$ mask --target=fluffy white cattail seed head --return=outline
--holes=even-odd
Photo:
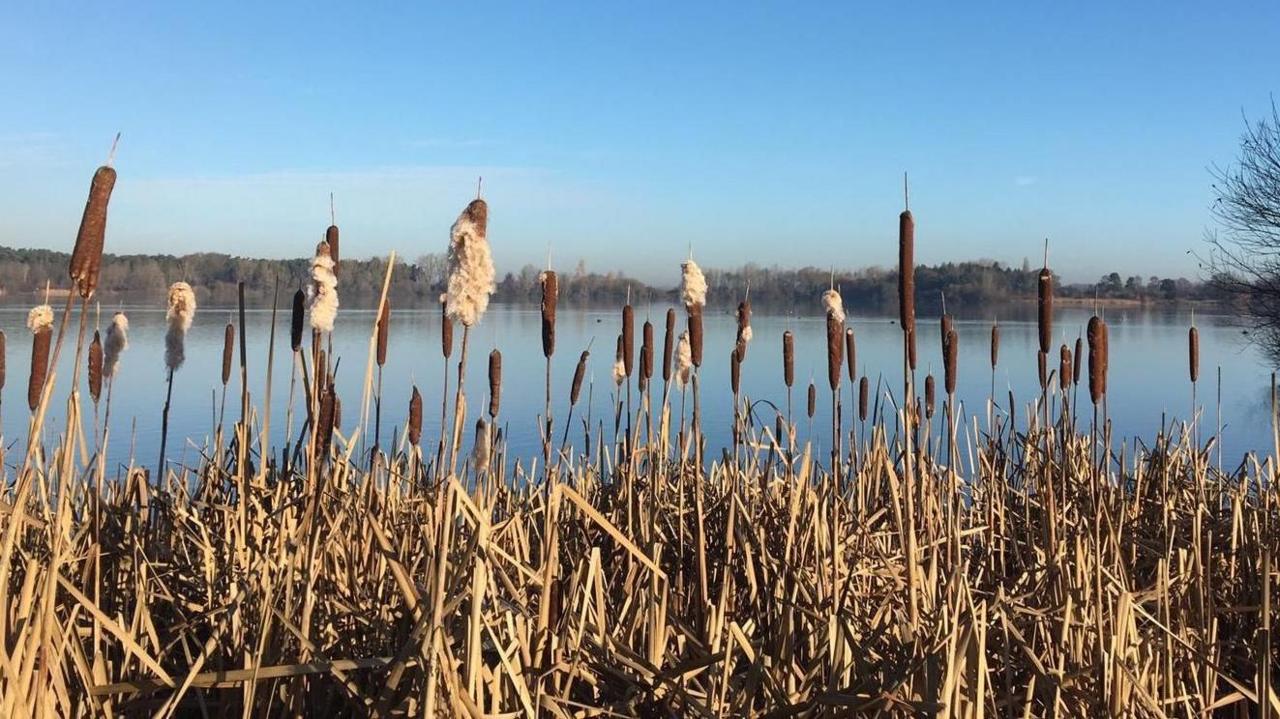
[[[121,355],[128,346],[128,334],[129,322],[124,312],[116,312],[108,329],[104,346],[104,355],[103,376],[107,378],[114,376]]]
[[[27,326],[34,335],[52,327],[54,315],[51,305],[45,304],[32,308],[29,312],[27,322]]]
[[[334,270],[335,264],[332,258],[329,245],[326,241],[321,241],[317,246],[311,269],[311,282],[308,287],[310,324],[315,331],[332,333],[339,304],[337,289],[337,280]]]
[[[826,313],[834,318],[839,323],[843,323],[845,319],[845,312],[843,306],[842,298],[839,292],[833,289],[829,289],[823,293],[822,300],[823,306]]]
[[[692,353],[688,330],[682,332],[679,338],[676,349],[676,366],[674,376],[677,387],[682,387],[689,381],[692,367]]]
[[[447,261],[448,274],[446,311],[447,315],[468,327],[473,326],[486,311],[490,296],[496,290],[495,273],[490,247],[487,241],[487,206],[483,200],[478,199],[471,202],[458,217],[451,229]]]
[[[168,370],[175,370],[182,365],[185,359],[185,336],[192,324],[196,308],[196,298],[193,290],[188,283],[180,281],[171,285],[168,292],[168,309],[166,315],[168,326],[165,339],[166,345],[165,361]]]
[[[707,285],[705,277],[699,266],[691,258],[682,263],[682,275],[681,296],[686,307],[699,306],[704,306],[706,301]]]

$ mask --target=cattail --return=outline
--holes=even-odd
[[[490,297],[496,289],[494,278],[494,267],[487,237],[487,205],[483,199],[476,199],[469,203],[451,228],[447,263],[448,267],[447,300],[447,315],[467,327],[473,326],[486,310]]]
[[[789,389],[794,385],[794,337],[792,331],[788,330],[783,332],[783,348],[784,382]]]
[[[1089,350],[1089,385],[1091,401],[1095,405],[1101,402],[1106,393],[1106,376],[1108,368],[1108,334],[1106,322],[1096,315],[1088,321],[1086,333]]]
[[[663,370],[662,376],[664,381],[670,381],[672,373],[673,352],[675,337],[676,316],[674,309],[669,308],[666,315],[664,345]]]
[[[128,334],[129,322],[124,312],[115,312],[111,324],[108,328],[104,348],[103,376],[108,379],[115,375],[122,353],[128,346]]]
[[[489,466],[490,456],[490,450],[489,427],[483,417],[477,420],[475,427],[475,438],[473,448],[473,459],[476,472],[483,472],[487,470]]]
[[[993,370],[997,367],[998,361],[1000,338],[1000,333],[998,324],[993,323],[991,330],[990,345],[990,356],[991,366]]]
[[[1047,354],[1050,350],[1052,338],[1053,288],[1051,271],[1046,266],[1040,270],[1038,277],[1038,317],[1039,343],[1041,352]]]
[[[235,326],[229,321],[224,329],[224,343],[222,355],[222,367],[221,380],[224,387],[228,384],[231,375],[235,337]]]
[[[639,357],[641,372],[638,378],[638,388],[642,393],[648,387],[650,374],[648,377],[644,372],[647,365],[651,370],[652,364],[649,347],[642,344]]]
[[[99,401],[101,394],[103,374],[103,348],[99,332],[95,330],[93,339],[88,350],[88,366],[87,370],[89,391],[95,406]]]
[[[1039,383],[1042,391],[1047,389],[1048,381],[1047,354],[1043,351],[1037,351],[1038,375]]]
[[[1199,373],[1199,338],[1197,329],[1194,325],[1190,327],[1188,334],[1189,360],[1189,371],[1190,381],[1193,383],[1197,382]]]
[[[53,323],[53,309],[46,304],[33,308],[28,315],[27,325],[33,335],[32,353],[28,389],[28,402],[30,410],[34,412],[38,408],[49,368],[49,357]]]
[[[843,324],[846,318],[841,295],[836,289],[827,289],[822,296],[822,304],[825,312],[828,317],[834,317],[839,324]]]
[[[1083,338],[1077,337],[1075,344],[1074,354],[1072,366],[1072,380],[1073,384],[1078,386],[1080,380],[1082,368],[1084,363],[1083,346]]]
[[[340,396],[336,394],[336,389],[334,396],[333,427],[334,431],[341,431],[342,423],[342,404]],[[327,382],[327,387],[332,388],[333,384],[332,376]]]
[[[682,387],[688,383],[693,365],[690,333],[686,331],[679,336],[675,353],[675,382],[678,387]]]
[[[859,381],[859,388],[858,409],[860,422],[867,420],[869,399],[869,382],[867,376],[862,376]]]
[[[616,341],[616,345],[615,362],[612,369],[612,374],[613,380],[616,386],[620,386],[626,380],[627,376],[626,367],[624,359],[624,340],[623,335],[619,334]]]
[[[830,388],[834,391],[839,387],[842,367],[844,359],[843,326],[834,313],[828,312],[827,317],[827,345],[828,375]]]
[[[302,343],[304,324],[306,295],[302,289],[298,289],[294,294],[291,311],[291,319],[290,334],[291,348],[293,352],[299,352],[302,347]]]
[[[179,281],[170,286],[168,293],[168,309],[166,315],[168,328],[165,339],[166,349],[165,359],[167,368],[171,371],[178,369],[185,361],[185,337],[192,324],[196,307],[196,300],[194,292],[188,283]]]
[[[572,406],[576,405],[579,399],[585,375],[589,353],[588,351],[583,351],[580,356],[574,374],[571,387],[570,404]]]
[[[6,377],[6,354],[7,356],[6,346],[7,342],[5,333],[0,329],[0,389],[3,389]]]
[[[925,413],[926,419],[931,419],[934,413],[935,405],[935,381],[934,377],[930,372],[925,379]]]
[[[900,321],[903,331],[912,334],[915,327],[915,296],[914,257],[914,219],[909,209],[904,209],[899,218],[899,276],[898,280]]]
[[[409,405],[408,426],[408,438],[411,445],[415,447],[419,445],[422,433],[423,399],[418,389],[415,384],[412,389],[411,397]]]
[[[958,373],[958,335],[953,328],[948,334],[947,338],[945,359],[944,366],[944,380],[946,393],[952,396],[955,392]]]
[[[542,344],[544,357],[549,358],[553,355],[555,346],[556,313],[558,297],[558,279],[556,273],[550,269],[539,274],[539,280],[542,291],[541,307],[542,331]]]
[[[740,379],[741,361],[740,356],[736,348],[730,354],[730,368],[731,388],[732,392],[736,397],[740,392]]]
[[[626,377],[630,377],[633,371],[634,355],[634,312],[631,304],[627,304],[623,307],[622,318],[622,357]]]
[[[339,228],[335,225],[331,224],[326,230],[325,237],[325,242],[329,245],[330,255],[333,262],[333,272],[336,278],[340,271],[340,253]]]
[[[318,448],[322,454],[327,452],[331,444],[335,425],[336,395],[331,384],[322,392],[316,426],[318,430],[316,440]]]
[[[850,327],[845,330],[845,356],[848,375],[850,382],[852,383],[857,380],[856,369],[856,342],[854,330]]]
[[[489,355],[488,370],[489,389],[490,393],[489,413],[495,419],[499,412],[500,406],[502,371],[502,357],[499,349],[493,349]]]
[[[82,298],[89,298],[97,287],[100,275],[109,200],[117,177],[116,171],[108,164],[97,168],[93,176],[87,200],[69,265],[69,276],[75,283]]]
[[[682,264],[682,284],[681,293],[688,315],[688,329],[692,364],[696,367],[701,367],[703,348],[703,310],[706,300],[707,287],[705,277],[698,265],[690,258]]]
[[[813,418],[816,412],[817,394],[816,385],[811,381],[808,387],[807,396],[807,415],[809,419]]]
[[[328,366],[326,351],[320,348],[316,354],[315,366],[316,384],[316,391],[322,394],[329,380],[329,375],[327,370]]]
[[[453,345],[453,326],[452,321],[447,312],[447,300],[445,294],[441,294],[439,299],[441,308],[442,350],[443,357],[447,360],[451,357]]]
[[[1067,391],[1071,384],[1073,374],[1072,369],[1072,354],[1070,348],[1064,343],[1060,348],[1059,386],[1062,391]]]
[[[647,385],[648,381],[653,377],[654,329],[652,323],[647,319],[643,326],[642,333],[641,374]]]
[[[738,304],[737,313],[737,333],[735,345],[735,349],[739,355],[739,361],[745,361],[747,346],[753,338],[753,331],[750,324],[751,316],[751,305],[748,300],[744,300]]]
[[[950,333],[954,327],[954,320],[952,315],[944,312],[941,317],[940,322],[940,333],[941,343],[945,352],[945,347]]]
[[[914,371],[917,366],[917,351],[915,333],[915,329],[913,328],[906,332],[907,340],[908,362],[910,370]]]
[[[333,270],[334,262],[331,256],[331,250],[327,242],[321,241],[317,246],[311,266],[311,282],[308,287],[310,295],[310,323],[313,329],[320,332],[332,332],[339,304],[337,289],[337,280]]]
[[[383,303],[377,324],[376,345],[376,362],[379,367],[384,366],[386,362],[389,339],[390,307],[390,301],[388,297]]]

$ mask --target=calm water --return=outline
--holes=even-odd
[[[1152,438],[1163,420],[1187,418],[1192,408],[1187,372],[1187,314],[1110,308],[1106,313],[1111,333],[1110,411],[1118,436]],[[1220,367],[1224,463],[1234,466],[1247,451],[1267,451],[1271,443],[1269,413],[1270,369],[1227,318],[1197,315],[1201,339],[1200,405],[1206,441],[1216,423],[1217,372]],[[495,347],[502,351],[504,375],[501,418],[514,457],[539,454],[536,418],[543,408],[544,363],[540,348],[540,325],[537,308],[493,307],[473,331],[467,382],[472,418],[487,405],[486,356]],[[130,345],[121,362],[113,400],[109,461],[114,465],[127,462],[132,450],[140,463],[155,466],[165,386],[163,358],[164,310],[129,306]],[[829,432],[829,394],[826,389],[824,322],[816,309],[810,317],[787,317],[758,310],[753,320],[754,336],[743,370],[743,393],[785,407],[786,393],[782,382],[781,333],[790,328],[797,337],[795,416],[802,415],[809,378],[818,382],[820,400],[814,440],[825,445]],[[416,383],[424,398],[424,446],[438,435],[443,371],[437,310],[397,310],[393,316],[390,356],[383,373],[383,443],[397,442],[406,417],[411,383]],[[201,307],[187,341],[187,363],[177,372],[171,419],[169,459],[193,462],[210,436],[221,391],[220,376],[222,336],[232,310]],[[589,376],[595,379],[590,405],[586,388],[574,418],[576,436],[581,437],[580,420],[587,412],[611,432],[613,392],[611,369],[621,312],[561,309],[553,374],[553,413],[562,422],[566,414],[569,385],[579,351],[593,341]],[[1019,403],[1019,417],[1038,388],[1034,307],[1020,305],[1001,316],[1001,353],[994,384],[1002,406],[1011,388]],[[706,346],[702,378],[705,423],[713,448],[727,441],[731,405],[728,360],[736,328],[731,313],[709,310],[706,319]],[[374,311],[342,309],[334,341],[344,429],[348,434],[359,421],[362,389]],[[4,433],[8,446],[25,437],[28,417],[25,395],[31,338],[24,325],[27,307],[0,307],[0,327],[8,336],[8,381],[2,392]],[[853,316],[850,322],[857,332],[859,368],[885,391],[901,386],[900,331],[893,317]],[[983,417],[990,387],[989,342],[990,313],[983,318],[958,319],[960,370],[958,393],[966,411]],[[293,359],[288,347],[288,314],[278,316],[272,407],[273,443],[283,441]],[[260,408],[265,387],[270,311],[248,313],[250,391]],[[932,366],[941,388],[940,342],[936,319],[922,319],[918,352],[921,376]],[[63,430],[66,390],[74,346],[64,349],[57,392],[45,430],[50,438]],[[1068,308],[1059,310],[1055,328],[1061,342],[1072,344],[1091,312]],[[637,308],[637,355],[641,323],[651,317],[660,351],[665,307]],[[239,368],[228,386],[228,421],[238,417]],[[95,420],[86,392],[85,428]],[[848,403],[848,377],[842,386]],[[766,423],[773,415],[763,408]]]

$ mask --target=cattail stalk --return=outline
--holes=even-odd
[[[558,299],[558,278],[554,270],[548,269],[539,274],[539,281],[541,288],[541,341],[545,361],[543,433],[543,464],[546,471],[550,469],[552,435],[553,431],[551,392],[552,357],[555,349],[556,323],[556,315]]]

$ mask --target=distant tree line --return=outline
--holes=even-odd
[[[198,253],[186,255],[104,255],[99,294],[105,298],[160,298],[169,284],[180,279],[191,283],[203,303],[234,304],[238,281],[246,282],[246,294],[256,305],[269,300],[278,280],[282,306],[295,289],[307,284],[310,259],[252,259],[216,253]],[[852,270],[765,267],[750,263],[736,269],[705,268],[711,305],[733,306],[749,291],[752,302],[759,306],[809,304],[833,283],[838,286],[846,304],[864,309],[896,308],[897,270],[872,267]],[[927,312],[939,310],[943,296],[960,307],[1035,298],[1038,270],[1024,262],[1019,269],[994,261],[970,261],[918,267],[916,275],[919,308]],[[1055,275],[1056,296],[1158,303],[1223,301],[1226,296],[1215,283],[1178,278],[1123,276],[1113,272],[1092,283],[1063,285]],[[571,270],[559,270],[561,301],[573,304],[617,304],[630,295],[633,302],[676,302],[678,287],[654,287],[619,272],[592,272],[581,259]],[[68,254],[49,250],[0,248],[0,294],[10,299],[40,293],[47,285],[66,288]],[[410,263],[398,259],[389,292],[393,303],[402,306],[433,304],[445,289],[446,261],[443,254],[427,254]],[[385,259],[341,259],[338,290],[348,306],[372,303],[380,293],[386,270]],[[498,277],[495,302],[528,303],[539,301],[539,268],[529,265]]]

